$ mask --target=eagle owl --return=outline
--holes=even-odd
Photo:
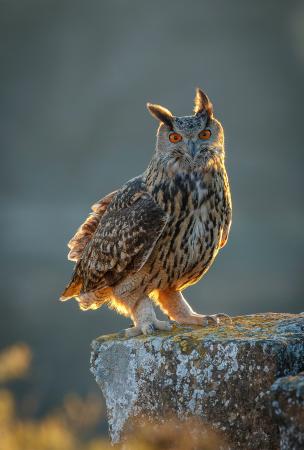
[[[128,181],[119,189],[109,194],[93,205],[92,212],[68,244],[70,250],[68,258],[76,263],[71,281],[62,294],[62,301],[75,297],[82,310],[95,309],[106,304],[132,319],[134,326],[126,330],[126,336],[149,334],[156,330],[170,330],[171,322],[157,320],[153,306],[154,301],[170,319],[180,324],[207,325],[209,320],[217,323],[224,314],[204,315],[194,312],[181,293],[185,288],[197,282],[211,266],[218,252],[227,242],[231,221],[231,200],[228,179],[224,163],[224,133],[221,124],[214,116],[212,103],[202,90],[196,89],[193,115],[178,117],[162,106],[148,103],[147,108],[159,122],[155,153],[143,174]]]

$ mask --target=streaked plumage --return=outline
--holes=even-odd
[[[227,241],[231,220],[231,202],[228,180],[224,164],[224,138],[222,126],[213,116],[213,108],[207,96],[198,89],[195,100],[195,112],[193,116],[175,117],[166,109],[157,105],[148,105],[149,110],[160,122],[157,139],[156,151],[146,171],[141,175],[129,181],[120,189],[106,196],[92,207],[93,211],[68,244],[70,248],[69,259],[77,262],[72,279],[62,296],[62,301],[75,296],[82,309],[95,309],[105,303],[132,318],[135,326],[127,331],[128,335],[151,332],[154,328],[169,329],[169,323],[156,320],[150,298],[154,300],[172,320],[189,324],[205,324],[208,317],[218,321],[218,316],[203,316],[194,312],[180,293],[182,289],[198,281],[209,268],[219,250]],[[171,139],[180,140],[172,143]],[[203,136],[203,141],[197,136]]]

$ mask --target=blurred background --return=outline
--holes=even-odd
[[[26,377],[10,383],[17,400],[20,414],[41,417],[61,403],[67,394],[101,396],[89,371],[90,341],[98,335],[117,331],[130,325],[130,321],[105,308],[94,312],[80,312],[76,302],[59,303],[57,298],[69,279],[74,265],[66,260],[67,242],[90,211],[91,204],[146,168],[154,149],[157,124],[146,110],[145,103],[149,101],[162,104],[178,115],[191,114],[195,86],[202,87],[213,101],[216,116],[223,122],[226,139],[227,165],[231,183],[234,210],[233,223],[229,242],[203,280],[187,290],[186,295],[195,309],[205,313],[225,312],[233,315],[269,311],[299,312],[304,310],[303,291],[304,214],[302,204],[304,152],[303,147],[304,4],[300,1],[267,0],[252,2],[216,0],[160,1],[86,0],[0,0],[0,115],[1,157],[1,257],[0,350],[21,341],[30,347],[32,354],[32,366]]]

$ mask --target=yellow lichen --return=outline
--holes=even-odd
[[[287,319],[291,319],[298,316],[294,314],[280,313],[267,313],[244,316],[237,316],[233,318],[231,323],[226,320],[222,322],[219,326],[213,325],[209,325],[205,327],[197,326],[173,327],[172,331],[166,332],[156,332],[155,334],[148,336],[141,335],[132,339],[141,340],[146,340],[155,337],[169,337],[176,342],[187,340],[201,341],[208,338],[224,340],[229,339],[246,339],[252,337],[259,339],[267,338],[272,332],[275,326],[280,320]],[[99,343],[115,340],[125,340],[129,339],[121,334],[112,334],[100,337],[95,340]],[[188,344],[183,343],[181,349],[183,352],[187,352]]]

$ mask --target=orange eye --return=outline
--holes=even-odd
[[[200,139],[205,140],[209,139],[211,135],[211,134],[210,130],[206,129],[204,130],[203,130],[198,134],[200,135],[198,135]]]
[[[169,138],[170,142],[172,143],[176,143],[182,141],[183,138],[182,137],[179,133],[173,132],[174,133],[170,133]]]

